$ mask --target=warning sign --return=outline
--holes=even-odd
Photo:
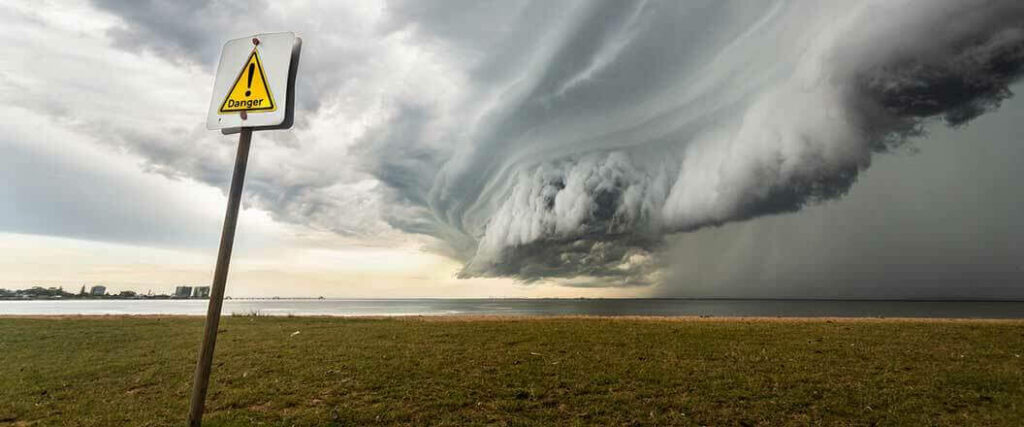
[[[219,110],[220,113],[226,113],[248,111],[274,111],[276,106],[268,85],[266,75],[257,50],[253,49],[226,97]]]
[[[207,113],[206,127],[211,130],[221,130],[223,134],[237,133],[246,128],[259,131],[291,128],[294,119],[295,83],[302,39],[290,32],[262,33],[230,40],[223,45]]]

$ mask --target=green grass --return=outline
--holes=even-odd
[[[225,317],[222,322],[206,416],[207,425],[410,424],[588,425],[597,424],[664,425],[894,424],[915,425],[1020,425],[1024,413],[1024,322],[920,321],[732,321],[564,318],[503,320],[459,319],[345,319],[333,318]],[[0,318],[0,423],[96,425],[183,425],[203,319],[110,317],[50,319]]]

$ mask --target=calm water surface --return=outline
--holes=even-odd
[[[400,299],[244,300],[225,300],[222,313],[226,315],[258,312],[265,315],[404,316],[413,315],[516,315],[549,316],[553,315],[644,316],[758,316],[781,317],[936,317],[959,318],[1024,318],[1024,302],[890,301],[726,300],[654,299]],[[202,315],[206,313],[207,300],[67,300],[63,301],[0,301],[0,315],[125,314],[167,314]]]

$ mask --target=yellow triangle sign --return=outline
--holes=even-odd
[[[226,113],[248,111],[274,111],[276,108],[258,52],[254,49],[239,74],[227,95],[219,110],[220,113]]]

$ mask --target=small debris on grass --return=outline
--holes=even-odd
[[[292,333],[291,332],[290,337],[293,337],[300,334],[300,331],[296,331]]]

